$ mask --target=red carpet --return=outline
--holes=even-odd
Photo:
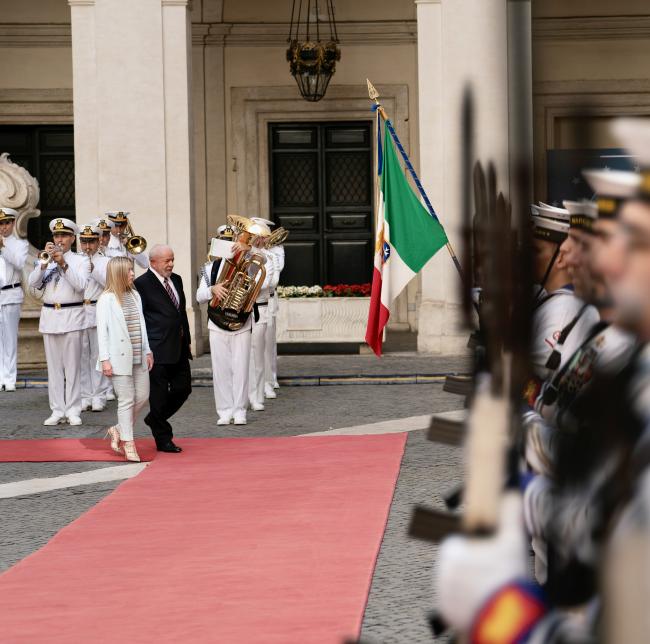
[[[94,439],[60,439],[8,440],[0,440],[0,462],[42,462],[125,461],[124,457],[114,452],[110,449],[108,440]],[[142,461],[151,461],[157,454],[154,441],[150,439],[136,440],[137,449]]]
[[[377,553],[380,545],[407,436],[399,435],[223,439],[178,439],[187,450],[179,455],[159,454],[143,473],[127,481],[87,513],[57,534],[47,545],[0,576],[0,638],[3,643],[152,642],[246,644],[340,643],[343,638],[358,636]]]

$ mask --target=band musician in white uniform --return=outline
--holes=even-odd
[[[269,319],[270,294],[272,289],[272,285],[275,281],[275,268],[274,257],[270,250],[264,249],[264,238],[259,237],[255,243],[255,247],[266,259],[265,267],[266,275],[255,304],[256,314],[253,318],[251,344],[249,376],[249,401],[252,411],[264,411],[265,381],[265,364],[267,333],[267,326]],[[260,218],[250,218],[256,222],[267,226],[267,221]]]
[[[277,377],[277,339],[276,322],[278,307],[278,299],[276,292],[279,283],[280,275],[284,267],[285,259],[285,252],[282,244],[278,244],[267,249],[267,272],[269,271],[268,267],[272,266],[272,278],[269,285],[265,345],[264,360],[264,399],[274,399],[278,396],[274,390],[279,388]],[[273,230],[275,223],[265,219],[255,217],[250,220],[265,224]],[[255,343],[255,337],[252,342]]]
[[[0,390],[15,391],[17,372],[17,350],[18,330],[21,307],[24,297],[21,281],[22,271],[26,261],[28,249],[28,242],[17,237],[14,231],[17,211],[11,208],[3,207],[0,211]]]
[[[84,309],[84,294],[90,275],[89,258],[74,253],[71,248],[79,229],[71,220],[60,218],[51,221],[49,227],[53,234],[54,243],[48,242],[44,250],[49,256],[38,263],[28,278],[28,283],[34,293],[41,296],[43,304],[41,311],[39,329],[43,336],[48,369],[48,391],[51,414],[43,423],[47,426],[53,426],[66,421],[73,426],[81,425],[81,389],[80,366],[83,330],[86,326],[86,317]]]
[[[244,324],[238,330],[227,330],[216,325],[211,319],[208,323],[214,386],[215,403],[218,416],[218,425],[227,425],[232,422],[238,425],[243,425],[247,423],[246,411],[249,397],[249,368],[251,341],[252,315],[248,315]],[[201,279],[197,290],[196,297],[198,303],[209,302],[214,297],[220,300],[227,294],[227,288],[222,284],[216,284],[221,271],[227,264],[220,257],[203,266]],[[254,234],[266,237],[271,233],[268,227],[262,224],[254,223]],[[234,247],[235,257],[240,253],[248,253],[252,247],[235,241]],[[223,226],[217,230],[218,237],[223,238],[228,232],[229,227]]]
[[[97,326],[96,319],[96,304],[105,287],[107,266],[110,259],[102,254],[99,249],[101,230],[91,225],[85,225],[79,235],[79,243],[81,254],[87,256],[90,262],[90,277],[84,293],[84,309],[87,325],[82,334],[81,383],[82,411],[91,410],[97,412],[102,411],[106,405],[106,390],[111,387],[110,380],[94,367],[97,362],[98,356]]]
[[[113,222],[107,217],[94,219],[89,226],[100,229],[99,246],[99,252],[108,257],[106,249],[112,237],[111,232],[114,226]],[[115,396],[111,379],[103,376],[102,373],[102,383],[106,385],[102,393],[102,398],[107,401],[111,401],[115,400]]]
[[[113,225],[111,228],[111,235],[108,243],[104,250],[105,255],[110,258],[119,256],[128,257],[143,269],[149,268],[149,260],[147,256],[144,252],[135,254],[128,251],[124,243],[125,231],[129,222],[127,216],[131,213],[121,211],[115,212],[107,212],[106,215]]]

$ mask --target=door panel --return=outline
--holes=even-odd
[[[352,284],[364,283],[368,281],[368,276],[371,270],[371,239],[359,240],[346,239],[336,240],[329,239],[327,244],[328,266],[328,283],[333,284],[347,283]]]
[[[284,245],[285,251],[285,267],[282,273],[282,284],[291,285],[313,285],[319,283],[320,263],[320,246],[317,241],[293,241],[287,240]]]

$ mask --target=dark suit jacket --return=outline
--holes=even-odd
[[[152,351],[154,355],[154,362],[158,364],[175,364],[183,358],[191,359],[190,343],[191,339],[189,326],[186,310],[186,301],[181,277],[173,272],[170,278],[179,296],[180,306],[177,310],[164,287],[150,269],[136,279],[134,284],[141,297],[149,342]]]

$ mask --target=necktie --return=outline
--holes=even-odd
[[[177,299],[172,290],[168,279],[164,277],[164,286],[172,302],[177,309],[179,308],[179,304]]]

